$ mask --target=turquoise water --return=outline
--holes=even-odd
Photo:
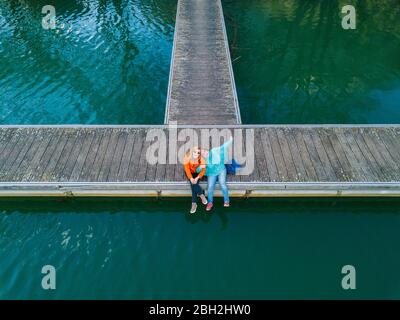
[[[386,298],[400,298],[400,261],[398,251],[400,240],[400,203],[391,201],[319,200],[235,200],[231,209],[222,208],[222,200],[217,201],[215,210],[211,215],[201,210],[195,217],[186,214],[189,204],[187,199],[153,200],[93,200],[50,200],[0,201],[0,284],[0,298],[120,298],[124,299],[173,298],[199,299],[204,298]],[[357,289],[351,292],[341,289],[341,267],[348,264],[354,265],[357,272]],[[41,268],[49,263],[57,269],[56,290],[49,292],[41,289]]]
[[[50,2],[45,0],[35,1],[0,0],[0,124],[61,124],[68,123],[91,124],[132,124],[163,123],[176,9],[176,2],[168,0],[94,1],[73,1],[55,0],[50,3],[56,8],[57,25],[55,30],[46,30],[42,28],[42,7]]]
[[[225,0],[224,6],[231,47],[233,66],[243,122],[252,123],[294,124],[301,123],[400,123],[400,2],[396,0],[328,1],[294,0],[285,1],[275,0],[270,1],[256,0]],[[341,26],[341,8],[347,4],[353,4],[356,9],[356,30],[344,30]]]
[[[219,198],[212,214],[187,215],[189,199],[147,200],[111,199],[66,200],[44,199],[1,199],[0,204],[0,299],[83,298],[95,299],[198,298],[400,298],[400,260],[398,252],[400,221],[399,201],[328,199],[232,200],[232,207],[225,210]],[[176,5],[176,0],[53,1],[59,21],[56,30],[43,30],[41,8],[47,1],[0,1],[0,124],[78,123],[85,124],[163,123]],[[247,123],[336,123],[399,122],[400,19],[398,1],[364,1],[358,3],[358,30],[344,31],[340,29],[339,1],[233,1],[223,0],[243,121]],[[357,290],[345,292],[341,287],[341,267],[348,264],[355,265],[357,273]],[[57,269],[57,290],[49,292],[41,289],[41,268],[49,263]]]

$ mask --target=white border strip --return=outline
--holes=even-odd
[[[87,182],[34,182],[30,183],[24,182],[19,183],[10,182],[6,183],[0,183],[0,198],[3,197],[186,197],[191,195],[187,182],[111,182],[107,183]],[[304,183],[275,183],[255,182],[251,183],[239,182],[229,182],[230,194],[233,197],[242,197],[246,198],[251,197],[400,197],[400,182],[375,183],[371,182],[357,183],[346,182],[342,183],[336,182],[332,183],[328,182],[314,183],[316,182]],[[222,196],[218,186],[216,196]]]

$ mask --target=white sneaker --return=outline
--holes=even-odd
[[[197,204],[196,203],[192,203],[192,206],[190,212],[192,214],[196,213],[197,209]]]
[[[200,194],[201,202],[202,200],[202,204],[207,205],[208,202],[207,199],[203,193],[201,196]]]

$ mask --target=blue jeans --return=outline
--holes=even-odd
[[[191,185],[192,197],[192,203],[197,203],[197,197],[203,194],[205,193],[201,187],[200,188],[199,181],[195,184],[193,185],[189,180],[190,187]],[[197,174],[192,174],[192,177],[195,178],[199,175]]]
[[[228,190],[226,182],[227,173],[226,168],[220,172],[218,176],[211,176],[207,177],[208,181],[208,202],[211,203],[213,202],[213,195],[215,187],[217,180],[217,178],[222,191],[224,199],[224,202],[229,202],[229,197]]]

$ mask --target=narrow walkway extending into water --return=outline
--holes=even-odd
[[[161,129],[165,134],[169,146],[168,126],[56,126],[42,127],[38,126],[16,127],[0,127],[0,196],[187,196],[191,192],[181,164],[149,164],[146,156],[148,149],[154,142],[146,138],[150,129]],[[254,169],[250,175],[229,176],[229,186],[232,196],[400,196],[400,126],[280,126],[239,126],[216,126],[221,129],[227,129],[234,133],[234,129],[242,129],[243,141],[246,130],[253,130],[255,143],[254,154]],[[187,140],[176,143],[178,150]],[[196,128],[199,137],[201,128]]]
[[[241,120],[233,74],[222,8],[220,0],[178,0],[178,6],[176,19],[174,43],[172,57],[165,120],[165,124],[175,121],[179,124],[213,125],[222,124],[240,124]]]

